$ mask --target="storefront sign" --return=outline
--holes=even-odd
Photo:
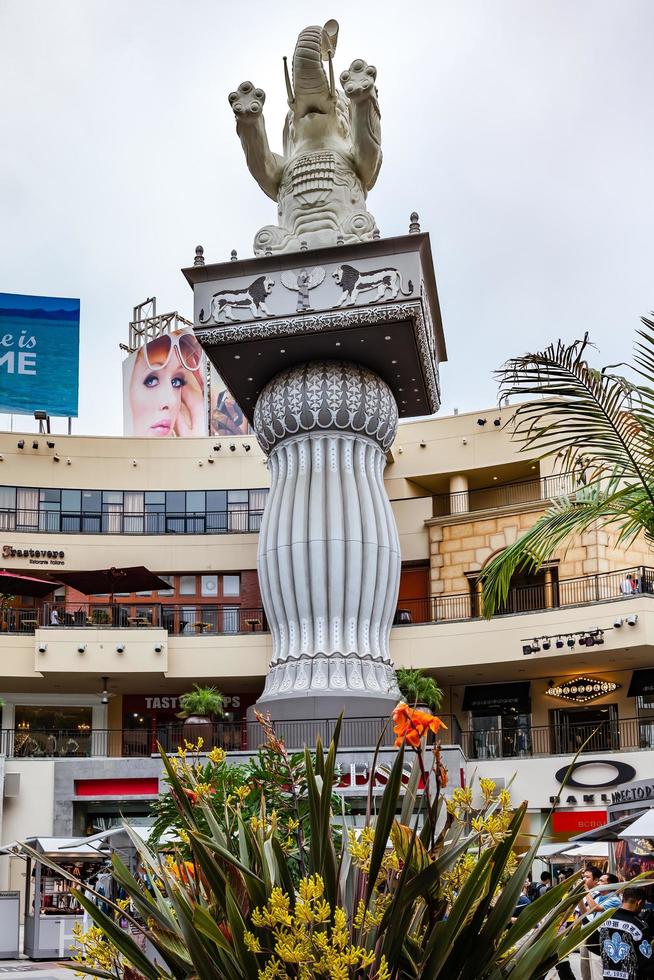
[[[132,796],[157,796],[159,791],[159,781],[157,777],[130,777],[126,778],[111,778],[81,779],[75,780],[75,796],[98,797],[109,796],[122,798]]]
[[[611,760],[597,759],[589,759],[575,763],[566,782],[566,787],[579,789],[596,788],[603,789],[619,785],[633,779],[636,774],[636,770],[628,764]],[[607,767],[615,771],[615,775],[607,779],[580,781],[576,779],[576,773],[588,767]],[[556,772],[555,777],[559,783],[563,783],[568,772],[569,766],[564,766]]]
[[[619,684],[603,680],[579,676],[547,689],[546,693],[551,696],[579,703],[583,703],[597,699],[613,692],[619,688]]]
[[[645,802],[654,802],[654,780],[639,781],[615,791],[612,794],[612,805],[621,804]]]
[[[584,811],[565,811],[555,812],[552,816],[552,829],[553,833],[570,834],[580,834],[597,828],[607,823],[607,812],[603,810],[588,810]]]
[[[10,545],[4,544],[2,547],[2,559],[17,558],[28,559],[29,565],[64,565],[65,552],[62,550],[56,550],[44,548],[37,549],[33,548],[16,548]]]

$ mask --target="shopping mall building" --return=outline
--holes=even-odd
[[[257,538],[268,487],[268,469],[253,436],[206,439],[131,439],[4,433],[0,435],[0,544],[4,569],[33,576],[141,564],[165,578],[170,588],[154,593],[90,596],[60,586],[47,601],[16,599],[0,611],[2,726],[2,844],[30,834],[63,836],[101,829],[124,815],[143,819],[160,786],[156,742],[174,750],[179,741],[178,698],[196,682],[214,684],[224,693],[227,713],[215,736],[230,751],[245,751],[257,744],[257,729],[245,715],[262,690],[271,654],[271,637],[262,606],[256,568]],[[654,763],[654,612],[648,547],[620,549],[605,530],[590,531],[533,577],[515,580],[503,614],[483,620],[478,576],[490,557],[509,544],[540,515],[552,497],[576,490],[565,473],[556,474],[517,449],[505,411],[489,410],[402,424],[388,457],[385,480],[400,534],[403,570],[390,648],[396,666],[421,667],[444,688],[450,779],[454,786],[476,773],[512,783],[514,799],[528,799],[534,828],[560,788],[561,772],[580,744],[594,731],[572,784],[565,789],[553,832],[568,836],[599,823],[619,786],[649,777]],[[312,740],[319,723],[299,720],[286,730],[289,744]],[[370,741],[371,722],[368,718],[360,741]]]

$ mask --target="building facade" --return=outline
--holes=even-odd
[[[0,568],[55,580],[60,572],[143,565],[164,578],[170,588],[157,592],[88,596],[62,585],[46,600],[11,599],[0,608],[0,695],[3,700],[0,749],[3,759],[2,844],[29,834],[82,834],[104,828],[125,814],[144,820],[161,778],[156,743],[174,751],[181,738],[177,699],[195,683],[214,683],[225,695],[226,717],[216,728],[216,741],[232,752],[247,752],[257,745],[257,731],[246,715],[262,691],[272,648],[256,572],[257,537],[268,489],[268,470],[254,438],[190,439],[91,438],[0,433]],[[401,424],[388,457],[385,481],[398,526],[402,557],[400,593],[391,636],[394,665],[420,667],[435,677],[444,690],[451,779],[456,786],[473,772],[512,784],[514,799],[529,799],[531,825],[538,827],[560,787],[560,772],[588,738],[576,784],[565,788],[554,833],[569,835],[603,819],[616,785],[648,777],[654,757],[654,669],[654,562],[645,543],[622,550],[607,530],[588,531],[535,576],[516,578],[502,614],[485,621],[479,575],[490,557],[508,545],[537,518],[553,497],[581,492],[578,482],[517,450],[506,411],[491,410]],[[373,745],[382,722],[348,720],[352,748]],[[298,719],[283,733],[290,745],[312,740],[320,725]],[[5,885],[21,872],[6,865]],[[354,753],[351,765],[365,765]]]

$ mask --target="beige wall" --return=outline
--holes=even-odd
[[[4,798],[1,845],[6,845],[17,840],[22,840],[27,836],[53,836],[54,795],[54,778],[55,764],[53,760],[46,761],[32,760],[16,760],[8,759],[5,764],[5,773],[18,773],[20,777],[19,796]],[[4,889],[20,890],[22,902],[25,884],[25,861],[13,858],[0,858],[0,887]]]

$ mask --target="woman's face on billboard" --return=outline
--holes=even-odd
[[[189,373],[175,356],[169,357],[167,365],[161,366],[154,362],[149,367],[141,349],[136,358],[130,384],[130,397],[134,436],[165,437],[174,435],[181,410],[183,393],[190,380]]]

